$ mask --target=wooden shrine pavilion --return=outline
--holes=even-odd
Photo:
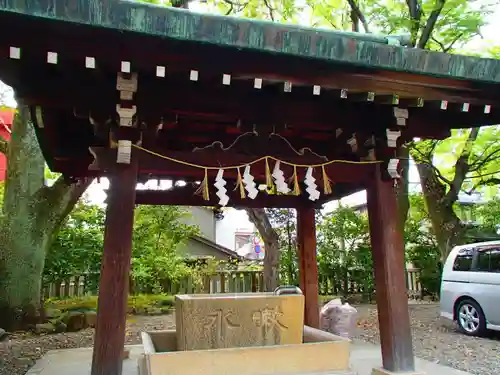
[[[394,183],[399,180],[398,148],[415,137],[443,139],[454,129],[500,123],[500,61],[404,48],[398,38],[341,32],[194,13],[189,11],[118,0],[0,0],[0,79],[14,88],[21,103],[31,107],[31,117],[48,164],[53,171],[62,173],[69,181],[104,176],[110,179],[97,326],[91,375],[121,375],[134,208],[136,204],[272,207],[297,208],[298,218],[301,285],[306,301],[305,325],[318,326],[318,291],[314,210],[331,200],[366,188],[367,192],[384,369],[395,372],[415,370],[405,284],[403,239],[398,227]],[[149,179],[183,180],[188,184],[165,191],[136,191],[136,182]]]

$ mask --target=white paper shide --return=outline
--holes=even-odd
[[[273,170],[272,176],[274,180],[276,187],[277,192],[284,194],[288,194],[291,191],[287,184],[285,180],[284,173],[280,168],[280,161],[276,161],[276,163]]]
[[[250,174],[250,164],[245,167],[244,173],[242,179],[243,179],[243,183],[247,192],[249,198],[254,199],[255,199],[258,193],[258,190],[254,181],[254,177]]]
[[[219,200],[219,205],[221,206],[225,206],[227,205],[229,201],[229,197],[227,194],[227,189],[225,188],[226,182],[223,178],[224,170],[220,168],[215,179],[215,181],[214,185],[217,189],[217,191],[216,195],[218,196]]]
[[[304,182],[307,187],[306,190],[309,195],[309,199],[313,201],[316,201],[320,196],[320,192],[317,188],[317,186],[315,182],[315,179],[312,174],[313,172],[313,168],[309,167],[306,172],[306,174]]]

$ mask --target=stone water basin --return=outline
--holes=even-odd
[[[277,295],[273,293],[249,293],[245,294],[203,295],[186,295],[176,296],[176,330],[142,332],[144,355],[139,362],[139,371],[141,375],[192,375],[200,373],[204,375],[263,375],[320,373],[340,371],[347,371],[349,367],[350,340],[303,325],[304,307],[304,297],[299,294]]]
[[[346,374],[349,370],[350,340],[305,326],[304,331],[304,342],[300,344],[295,344],[268,346],[260,346],[202,350],[178,351],[176,345],[177,339],[175,330],[148,332],[142,332],[142,341],[144,348],[144,355],[139,360],[139,375],[192,375],[196,374],[209,375],[280,375],[303,374]]]

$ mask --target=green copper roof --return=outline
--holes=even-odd
[[[154,36],[239,48],[248,48],[257,51],[278,53],[341,63],[352,64],[372,68],[486,82],[500,83],[500,60],[473,57],[440,53],[398,46],[398,38],[394,38],[353,33],[347,33],[260,21],[195,13],[188,10],[157,6],[133,1],[106,0],[0,0],[0,13],[10,12],[44,18],[148,34]]]

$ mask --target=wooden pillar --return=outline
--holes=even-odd
[[[137,179],[137,163],[133,161],[131,165],[118,165],[110,177],[110,187],[108,191],[104,244],[104,251],[100,279],[96,331],[95,336],[91,375],[121,375],[123,359],[125,336],[129,274],[130,270],[134,211],[135,201],[135,191]]]
[[[312,208],[305,208],[297,209],[297,224],[298,246],[299,269],[300,287],[304,294],[305,300],[305,320],[304,324],[314,328],[319,328],[319,299],[318,276],[318,270],[316,258],[316,237],[315,210]]]
[[[403,233],[399,230],[398,221],[397,201],[392,181],[381,181],[380,168],[376,168],[375,177],[367,190],[367,197],[371,242],[375,272],[376,293],[381,344],[384,370],[395,372],[407,372],[414,371],[414,357],[413,353],[405,276],[404,250]]]

